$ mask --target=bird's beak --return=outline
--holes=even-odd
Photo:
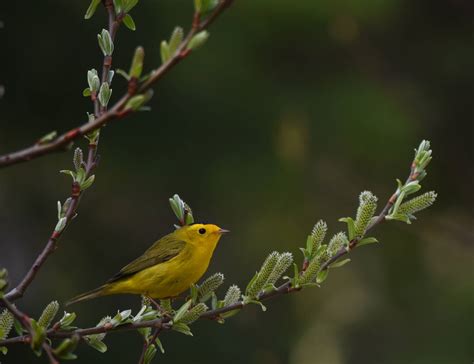
[[[219,234],[223,234],[228,233],[231,231],[224,229],[220,228],[218,231]]]

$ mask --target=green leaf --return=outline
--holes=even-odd
[[[94,183],[95,179],[95,175],[92,175],[88,178],[80,185],[81,191],[83,191],[90,187]]]
[[[163,40],[160,45],[160,53],[161,59],[163,64],[167,62],[169,60],[170,56],[170,52],[168,43],[164,40]]]
[[[101,33],[97,35],[98,41],[100,48],[102,51],[104,56],[111,56],[114,50],[114,44],[111,37],[109,32],[105,29],[102,29]]]
[[[129,322],[129,318],[131,315],[131,311],[129,308],[128,310],[120,311],[118,311],[116,315],[113,318],[111,322],[114,327],[117,326],[124,324]]]
[[[176,331],[189,336],[193,336],[193,335],[188,325],[184,323],[176,323],[172,325],[172,330]]]
[[[316,283],[320,284],[324,282],[327,278],[329,271],[326,269],[321,271],[317,274]]]
[[[47,144],[52,141],[57,137],[57,131],[53,131],[49,133],[40,138],[37,143],[38,144],[40,145]]]
[[[165,352],[164,348],[160,339],[159,338],[158,336],[155,340],[155,342],[157,346],[160,350],[163,355]]]
[[[122,0],[113,0],[115,10],[116,14],[119,14],[122,10]]]
[[[245,304],[255,304],[260,306],[263,312],[265,312],[267,309],[265,305],[260,301],[252,299],[245,298]]]
[[[209,33],[205,30],[204,30],[193,36],[193,37],[189,42],[187,48],[190,50],[196,50],[202,46],[203,46],[209,37]]]
[[[396,220],[404,222],[408,224],[411,224],[411,221],[408,215],[404,214],[393,214],[393,213],[385,217],[386,220]]]
[[[130,77],[129,75],[123,77],[128,77],[128,79],[132,77],[137,79],[141,76],[143,69],[144,55],[145,57],[144,48],[142,47],[137,47],[135,50],[130,69],[129,73]]]
[[[363,239],[358,242],[357,246],[361,246],[374,243],[378,243],[378,240],[376,238],[372,237],[367,237]]]
[[[189,309],[190,308],[192,304],[192,300],[189,300],[179,308],[174,317],[173,320],[176,322],[180,321],[180,320]]]
[[[90,346],[101,353],[105,353],[107,350],[108,349],[106,344],[101,341],[97,339],[90,339],[86,336],[85,338],[88,345]]]
[[[298,287],[299,283],[299,269],[297,264],[295,263],[293,263],[294,273],[294,277],[292,279],[292,283],[293,287]]]
[[[55,232],[57,232],[59,233],[63,231],[66,226],[67,222],[67,217],[62,217],[58,222],[55,227]]]
[[[94,14],[96,10],[98,5],[100,4],[101,0],[92,0],[85,14],[84,18],[87,20],[91,18]]]
[[[352,260],[349,258],[345,259],[344,259],[331,264],[329,267],[330,268],[336,268],[341,267],[350,262]]]
[[[3,353],[1,354],[6,355],[8,352],[8,348],[4,346],[1,346],[0,349],[0,353]]]
[[[116,69],[115,72],[125,78],[125,80],[129,81],[130,79],[130,77],[128,73],[122,69]]]
[[[123,22],[126,27],[131,30],[134,31],[136,30],[136,26],[134,21],[132,17],[128,14],[126,14],[123,19]]]
[[[356,234],[355,231],[355,224],[354,220],[350,217],[345,217],[347,218],[340,218],[338,221],[347,223],[348,232],[349,240],[355,239],[354,238]]]
[[[46,338],[46,329],[38,324],[36,320],[32,319],[30,321],[32,334],[31,343],[31,347],[33,351],[37,354],[41,354],[41,348],[43,343]]]
[[[103,82],[101,86],[99,91],[98,98],[101,105],[101,106],[105,107],[107,106],[109,101],[112,94],[112,90],[107,82]]]
[[[19,336],[23,335],[24,331],[25,333],[26,331],[21,324],[16,318],[14,321],[14,329],[18,336],[19,334]]]
[[[180,222],[183,221],[184,216],[183,207],[184,206],[181,199],[180,198],[176,193],[173,197],[169,199],[170,205],[174,213]]]
[[[200,12],[204,15],[208,14],[218,5],[219,1],[217,0],[201,0],[202,3]]]
[[[137,5],[138,1],[139,0],[122,0],[123,12],[127,13],[131,10]]]
[[[59,322],[60,326],[61,329],[65,329],[69,328],[76,318],[76,314],[74,312],[70,313],[64,311],[64,315],[63,316]]]
[[[74,180],[76,180],[76,173],[70,170],[60,170],[59,173],[70,175],[73,179]]]
[[[89,97],[91,96],[91,92],[90,88],[85,88],[82,93],[84,97]]]
[[[174,55],[176,52],[179,46],[183,40],[184,34],[183,29],[180,27],[176,27],[173,32],[170,38],[169,45],[169,51],[170,55]]]
[[[67,338],[62,341],[58,347],[53,350],[53,352],[59,359],[68,360],[73,360],[77,358],[77,357],[73,352],[76,348],[79,342],[80,338],[78,335],[74,335],[70,338]]]
[[[197,302],[198,294],[198,288],[194,283],[190,288],[190,294],[192,302],[195,303]]]

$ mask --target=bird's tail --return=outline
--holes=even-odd
[[[87,300],[106,295],[108,294],[108,285],[104,285],[97,288],[79,295],[75,297],[68,301],[65,305],[68,306],[72,304]]]

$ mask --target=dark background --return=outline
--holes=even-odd
[[[471,363],[474,358],[473,232],[472,226],[474,51],[473,3],[469,0],[297,0],[238,1],[211,29],[211,37],[205,47],[174,69],[156,88],[151,110],[115,123],[103,129],[100,150],[102,158],[95,185],[84,196],[78,216],[18,307],[37,316],[52,298],[62,302],[103,282],[162,235],[171,231],[174,220],[166,199],[177,192],[194,208],[197,218],[233,230],[221,240],[209,272],[222,271],[226,277],[226,286],[236,282],[243,288],[270,250],[292,251],[299,260],[299,247],[318,218],[327,220],[332,234],[345,227],[336,219],[355,214],[358,192],[368,188],[385,201],[395,187],[395,178],[406,178],[414,147],[424,138],[433,142],[434,158],[422,186],[439,192],[438,202],[410,226],[396,222],[377,227],[375,234],[383,244],[354,251],[351,264],[333,272],[321,287],[269,302],[266,314],[251,306],[222,326],[208,321],[193,325],[194,338],[168,332],[162,337],[166,352],[155,360],[160,363],[234,363],[291,364],[396,363],[410,364]],[[88,68],[100,68],[101,56],[95,37],[106,22],[101,9],[90,22],[82,20],[88,1],[4,2],[0,5],[1,40],[0,78],[6,93],[0,101],[0,153],[25,146],[53,129],[64,131],[83,123],[91,102],[82,96]],[[69,194],[70,178],[57,172],[71,166],[71,152],[49,156],[0,171],[0,265],[9,269],[12,284],[17,284],[43,246],[56,221],[55,204]],[[144,45],[148,69],[159,64],[159,44],[177,24],[188,27],[192,11],[192,0],[142,1],[132,13],[138,26],[137,32],[119,29],[113,66],[127,69],[135,45]],[[107,336],[108,352],[103,355],[84,345],[78,351],[80,363],[136,363],[142,344],[137,333],[120,333]],[[103,315],[138,305],[138,298],[116,296],[73,306],[81,326],[94,325]],[[40,361],[26,347],[16,346],[1,361],[6,364]],[[125,82],[117,75],[113,84],[114,100],[124,92]]]

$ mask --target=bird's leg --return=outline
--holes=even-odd
[[[172,318],[171,312],[169,312],[164,308],[155,300],[151,297],[147,296],[147,297],[150,301],[155,307],[162,317],[170,319]]]
[[[160,313],[164,313],[165,311],[160,305],[159,303],[149,296],[147,296],[147,297],[150,301]]]

